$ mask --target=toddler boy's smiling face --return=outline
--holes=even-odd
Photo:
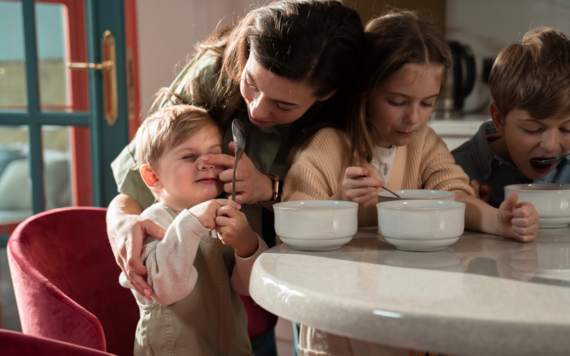
[[[531,117],[526,110],[513,109],[505,116],[503,128],[497,127],[498,131],[503,135],[512,161],[525,176],[532,180],[537,180],[544,177],[555,168],[557,164],[544,165],[532,163],[530,159],[537,158],[541,159],[558,157],[570,152],[570,113],[551,118],[538,120]]]
[[[205,155],[222,153],[220,137],[217,127],[209,125],[202,128],[195,134],[185,140],[181,144],[170,149],[159,159],[156,172],[161,184],[158,194],[159,200],[175,210],[180,211],[216,197],[223,192],[223,182],[219,179],[219,175],[223,171],[223,167],[206,164],[201,159]]]

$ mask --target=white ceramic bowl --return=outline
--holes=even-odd
[[[358,229],[358,220],[357,216],[358,204],[353,202],[326,200],[316,200],[312,201],[291,201],[274,204],[275,218],[275,231],[282,241],[294,249],[303,250],[330,250],[339,248],[350,241]]]
[[[379,232],[387,242],[401,250],[414,251],[435,251],[442,250],[455,243],[462,234],[464,229],[465,204],[461,202],[442,200],[403,200],[377,203]]]
[[[397,197],[385,190],[377,194],[377,201],[378,203],[386,201],[403,200],[446,200],[455,201],[455,193],[453,192],[437,190],[411,189],[408,190],[393,190],[396,194],[400,195],[400,198]]]
[[[521,184],[504,186],[505,198],[506,200],[511,194],[516,192],[519,197],[518,202],[526,201],[534,205],[539,215],[539,228],[562,228],[568,226],[570,222],[570,184],[544,183],[538,184]]]

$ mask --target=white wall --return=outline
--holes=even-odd
[[[215,30],[220,20],[222,26],[230,23],[230,19],[240,18],[257,4],[264,1],[243,0],[138,0],[137,5],[138,37],[139,45],[140,73],[142,109],[143,117],[147,113],[155,93],[163,86],[168,86],[194,53],[194,47],[197,42],[204,39]]]
[[[483,58],[497,56],[502,49],[512,42],[520,41],[525,33],[530,29],[545,26],[549,26],[570,36],[570,0],[447,0],[446,17],[446,35],[448,39],[455,40],[469,44],[476,57],[479,78],[473,93],[467,98],[464,108],[469,109],[479,106],[488,93],[488,89],[483,84],[480,78]]]

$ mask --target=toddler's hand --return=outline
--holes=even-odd
[[[367,169],[359,167],[347,167],[342,183],[341,191],[333,195],[330,199],[335,199],[355,202],[361,205],[367,202],[375,197],[377,193],[377,188],[381,187],[385,184],[377,179],[371,177],[372,172]]]
[[[198,219],[198,220],[206,229],[212,230],[216,227],[216,223],[217,211],[223,206],[231,206],[236,209],[240,209],[242,207],[237,203],[228,199],[213,199],[215,200],[210,200],[197,205],[189,209],[189,212]]]
[[[497,213],[500,235],[507,238],[514,238],[522,242],[528,242],[533,240],[537,237],[538,223],[539,216],[534,206],[528,202],[523,202],[517,203],[518,199],[518,195],[514,193],[501,204]]]
[[[475,180],[471,180],[469,184],[473,188],[476,198],[477,198],[488,204],[490,199],[491,187],[487,184],[481,185]]]
[[[258,243],[257,236],[250,226],[244,213],[241,212],[235,209],[233,205],[228,204],[220,208],[217,212],[217,216],[215,221],[217,226],[216,229],[220,238],[223,243],[234,247],[237,255],[246,258],[254,254],[258,247]]]

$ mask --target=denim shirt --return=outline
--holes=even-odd
[[[480,185],[487,184],[491,187],[491,192],[489,204],[497,208],[504,200],[504,187],[513,184],[544,183],[570,183],[570,160],[567,158],[563,160],[547,175],[539,180],[533,181],[523,175],[515,165],[502,159],[492,152],[487,141],[487,136],[498,134],[491,120],[482,123],[478,131],[471,139],[452,151],[456,164],[462,167],[471,180],[476,180]]]

